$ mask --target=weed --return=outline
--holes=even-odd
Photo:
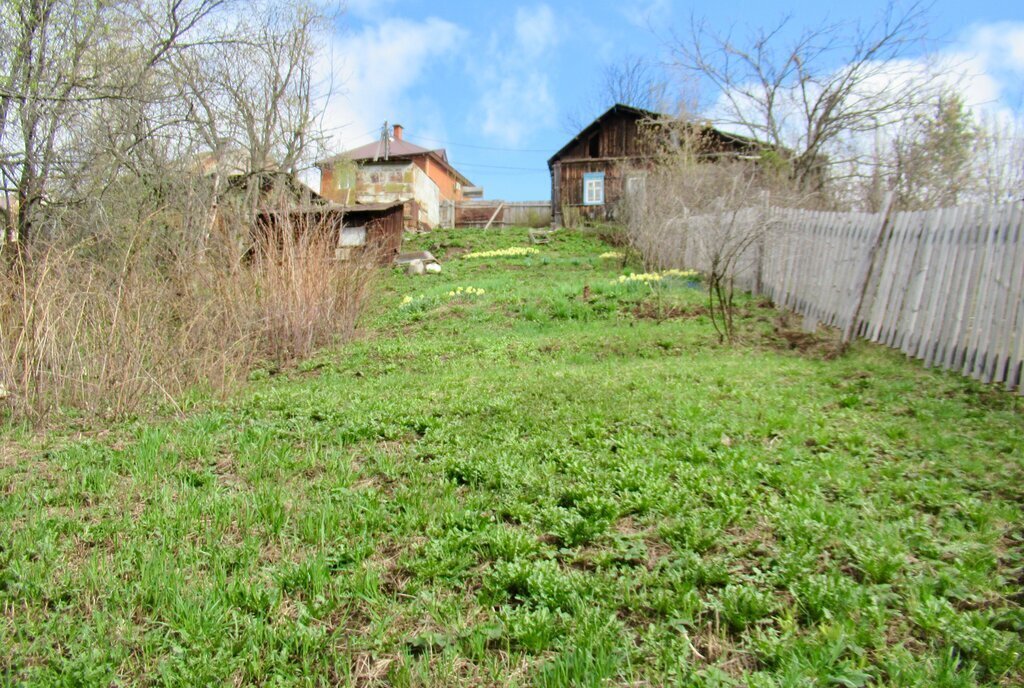
[[[629,286],[608,284],[640,265],[595,259],[610,248],[590,234],[558,230],[537,256],[450,261],[430,280],[389,270],[366,310],[363,335],[294,369],[267,363],[265,377],[221,404],[197,397],[190,412],[163,422],[125,421],[44,437],[11,427],[0,448],[0,674],[12,684],[538,685],[1007,686],[1023,683],[1020,505],[1024,500],[1024,447],[1019,401],[951,374],[931,371],[879,347],[859,343],[842,359],[821,355],[829,335],[792,349],[775,331],[768,306],[738,297],[737,344],[723,349],[702,309],[707,297],[682,278]],[[529,245],[526,229],[437,231],[415,238],[415,248],[484,253]],[[447,296],[470,285],[484,295]],[[407,295],[422,306],[400,306]]]

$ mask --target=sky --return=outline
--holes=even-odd
[[[786,31],[796,31],[828,21],[871,20],[884,8],[884,2],[871,0],[849,3],[796,0],[736,4],[704,0],[550,0],[546,2],[419,0],[350,0],[334,21],[331,43],[320,68],[332,92],[323,111],[323,127],[330,136],[331,152],[341,152],[378,139],[383,121],[404,125],[406,139],[428,148],[445,148],[453,165],[485,192],[485,198],[513,201],[549,199],[551,189],[546,160],[575,135],[571,121],[590,121],[599,113],[594,104],[604,68],[628,56],[640,56],[662,66],[669,62],[673,35],[688,27],[691,17],[702,19],[714,30],[742,34],[748,27],[771,26],[790,15]],[[938,54],[961,67],[954,81],[977,112],[1024,113],[1024,2],[1008,0],[935,0],[929,12],[929,41],[912,58]]]

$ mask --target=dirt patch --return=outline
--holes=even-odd
[[[645,542],[648,553],[646,567],[649,571],[653,571],[661,561],[672,555],[674,550],[668,543],[652,534],[645,538]]]
[[[621,518],[614,524],[614,531],[623,535],[636,535],[646,531],[647,529],[639,525],[633,516],[629,515]]]
[[[672,305],[660,304],[654,301],[643,301],[632,309],[631,314],[638,319],[656,320],[658,321],[676,319],[692,319],[709,314],[706,306],[698,305]]]
[[[393,544],[388,544],[376,550],[368,559],[368,565],[377,570],[380,580],[381,591],[392,597],[399,596],[411,580],[413,576],[398,563],[403,552],[401,548]]]
[[[232,450],[222,448],[216,454],[216,458],[210,467],[217,482],[223,487],[238,490],[245,488],[247,484],[245,479],[237,472],[237,458]]]
[[[452,260],[470,252],[471,248],[460,246],[445,246],[441,245],[440,249],[443,253],[443,257],[447,260]]]
[[[731,677],[738,678],[758,668],[757,660],[752,653],[742,650],[732,641],[716,619],[713,623],[709,623],[693,635],[691,641],[691,647],[694,655],[702,664],[713,665]]]
[[[386,685],[386,679],[393,665],[401,663],[401,658],[397,656],[388,656],[378,657],[370,652],[359,652],[353,657],[350,678],[354,680],[354,685],[362,687]]]
[[[783,311],[778,314],[774,320],[771,333],[765,333],[765,339],[773,348],[790,351],[827,360],[835,359],[843,353],[844,348],[841,343],[838,332],[820,327],[812,331],[807,331],[803,328],[801,316],[788,311]]]

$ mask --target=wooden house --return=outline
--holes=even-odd
[[[617,103],[586,127],[548,160],[551,177],[552,226],[563,226],[567,212],[592,221],[610,221],[615,219],[619,204],[634,183],[641,183],[643,173],[652,163],[651,147],[659,141],[659,124],[672,121],[665,115]],[[702,153],[709,159],[716,159],[724,155],[757,155],[764,145],[752,139],[719,131],[708,126],[700,129]]]

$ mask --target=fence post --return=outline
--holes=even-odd
[[[759,296],[763,294],[763,267],[766,236],[770,223],[770,219],[771,210],[769,198],[769,192],[765,191],[762,194],[762,203],[760,223],[761,225],[756,244],[756,258],[753,291]]]
[[[855,332],[867,291],[874,272],[876,258],[880,247],[891,224],[891,219],[894,193],[890,191],[886,195],[881,214],[882,219],[875,239],[869,250],[865,260],[866,265],[862,271],[859,288],[856,290],[857,298],[853,311],[844,329],[841,342],[844,347],[849,344]]]

